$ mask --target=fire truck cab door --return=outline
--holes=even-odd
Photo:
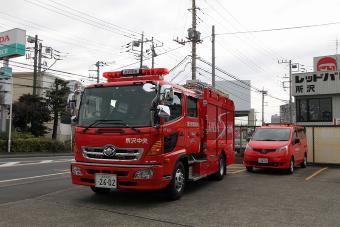
[[[198,153],[200,150],[200,128],[198,114],[198,105],[197,98],[191,97],[192,96],[187,96],[186,125],[186,148],[188,153]]]

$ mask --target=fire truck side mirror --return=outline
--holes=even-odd
[[[172,104],[174,95],[174,91],[172,86],[170,85],[163,85],[160,90],[160,99],[163,104]]]
[[[158,105],[157,108],[158,112],[158,116],[161,118],[169,118],[170,116],[170,108],[168,106],[162,105]]]
[[[150,93],[148,92],[152,92],[155,91],[155,87],[157,87],[153,84],[149,83],[145,83],[143,86],[143,89],[144,91]]]

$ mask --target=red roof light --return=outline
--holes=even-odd
[[[105,72],[103,73],[103,77],[108,79],[119,78],[122,76],[122,72],[121,71],[117,71],[115,72]]]
[[[144,75],[165,75],[169,73],[169,70],[165,68],[152,68],[150,69],[142,69],[142,70],[141,74]]]

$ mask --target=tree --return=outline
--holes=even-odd
[[[68,94],[71,92],[70,91],[69,87],[67,87],[68,82],[60,79],[56,78],[54,84],[53,83],[53,88],[47,91],[46,94],[48,104],[52,112],[53,118],[53,126],[52,139],[56,139],[59,119],[59,115],[63,115],[66,111]]]
[[[25,94],[20,97],[18,101],[13,104],[13,124],[15,128],[23,132],[31,132],[34,136],[39,137],[37,136],[42,136],[48,132],[48,128],[44,124],[45,122],[49,122],[51,119],[50,115],[50,111],[47,104],[45,99],[40,97],[28,94]]]

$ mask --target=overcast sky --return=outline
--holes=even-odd
[[[100,0],[95,1],[85,0],[13,0],[9,1],[1,1],[0,16],[0,31],[4,31],[15,27],[25,29],[28,35],[38,35],[43,44],[61,52],[64,57],[54,65],[53,69],[79,74],[84,77],[70,76],[64,78],[71,79],[83,79],[87,84],[93,82],[87,76],[93,75],[94,63],[99,60],[109,63],[102,71],[118,70],[125,67],[134,68],[139,66],[138,60],[125,48],[128,43],[141,38],[140,34],[144,32],[147,39],[154,38],[159,46],[155,51],[160,55],[155,60],[155,67],[166,67],[171,69],[192,52],[189,43],[183,46],[173,41],[177,36],[181,39],[187,37],[187,30],[191,25],[191,14],[187,9],[191,7],[191,0]],[[321,24],[340,21],[339,11],[340,5],[339,0],[274,0],[239,0],[235,1],[219,0],[196,0],[198,9],[198,29],[201,33],[202,43],[198,45],[198,55],[211,63],[211,26],[215,24],[216,35],[216,66],[241,79],[251,80],[252,85],[260,89],[264,88],[273,96],[288,100],[288,91],[284,91],[282,87],[283,76],[288,73],[287,64],[278,64],[278,60],[290,60],[302,64],[311,72],[314,57],[336,53],[336,39],[340,37],[340,24],[325,26],[267,32],[239,34],[223,34],[233,32]],[[168,76],[168,81],[175,77],[174,82],[182,83],[191,78],[189,60],[188,58]],[[279,113],[279,105],[284,103],[266,96],[265,118],[268,122],[272,114]],[[252,91],[252,108],[261,113],[261,94]],[[208,82],[212,79],[209,74],[199,70],[198,79]],[[31,64],[34,62],[23,57],[13,60]],[[206,64],[198,61],[198,67],[210,70]],[[24,69],[12,65],[15,71],[28,71]],[[151,60],[146,60],[144,65],[151,67]],[[229,79],[226,75],[217,72],[218,76]],[[53,61],[45,59],[49,66]],[[258,120],[262,116],[258,113]]]

